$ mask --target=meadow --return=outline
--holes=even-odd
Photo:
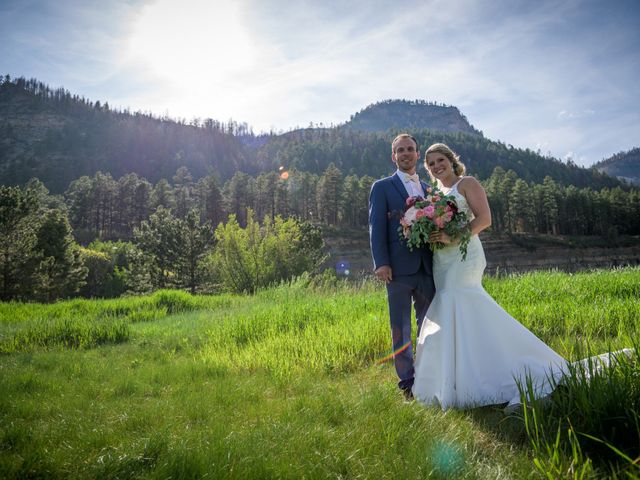
[[[148,296],[105,300],[74,300],[48,304],[0,303],[0,478],[339,478],[343,479],[424,478],[512,479],[517,478],[640,478],[640,368],[634,358],[621,357],[615,366],[601,371],[576,369],[569,380],[546,402],[527,402],[524,409],[506,413],[499,406],[463,411],[444,411],[404,402],[395,385],[395,374],[391,362],[379,362],[391,352],[385,292],[380,284],[369,282],[318,281],[306,277],[250,295],[192,296],[180,291],[160,291]],[[486,290],[514,317],[569,360],[638,345],[640,322],[640,268],[572,274],[541,272],[483,280]]]

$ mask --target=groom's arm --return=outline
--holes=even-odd
[[[387,215],[388,211],[387,200],[384,190],[380,182],[375,182],[372,187],[369,198],[369,224],[370,244],[374,266],[374,270],[378,271],[382,267],[388,267],[389,271],[389,281],[391,273],[388,244],[387,239],[387,223],[389,220]]]

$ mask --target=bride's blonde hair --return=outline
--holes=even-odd
[[[432,180],[435,181],[435,177],[431,173],[428,168],[427,161],[427,156],[431,153],[439,153],[443,155],[449,159],[452,165],[453,171],[456,176],[463,176],[466,171],[465,165],[461,162],[459,157],[456,153],[452,151],[450,147],[443,143],[435,143],[428,148],[425,153],[424,161],[424,165]]]

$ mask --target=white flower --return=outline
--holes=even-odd
[[[413,225],[416,219],[416,214],[418,210],[414,207],[412,205],[405,213],[403,218],[406,224],[409,225]]]

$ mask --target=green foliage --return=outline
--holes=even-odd
[[[80,252],[73,239],[72,232],[65,213],[59,210],[47,210],[44,214],[36,232],[36,241],[35,250],[42,257],[36,270],[37,282],[35,286],[35,297],[41,301],[51,301],[61,298],[67,298],[75,295],[84,284],[88,269],[83,265]]]
[[[24,190],[17,187],[10,187],[0,186],[0,299],[7,300],[14,298],[28,298],[32,291],[36,268],[38,261],[38,254],[34,251],[37,242],[35,217],[39,206],[37,198],[30,190]]]
[[[81,294],[86,297],[114,298],[126,293],[140,294],[149,293],[152,289],[151,284],[149,259],[137,246],[130,242],[116,241],[118,242],[101,241],[95,240],[83,251],[86,255],[85,265],[89,268],[89,274],[87,278],[87,285],[81,290]],[[92,265],[97,261],[100,265]]]
[[[85,280],[85,284],[80,290],[80,295],[88,298],[101,297],[112,297],[120,295],[125,291],[121,282],[116,283],[119,278],[115,274],[114,268],[111,260],[108,255],[102,252],[80,247],[80,254],[83,265],[87,268],[88,272]]]
[[[152,284],[154,288],[164,288],[176,284],[175,275],[180,254],[180,224],[170,211],[160,206],[149,219],[143,222],[139,228],[134,229],[134,236],[136,244],[149,258],[151,262]]]
[[[87,272],[80,258],[80,253],[71,234],[71,228],[64,210],[46,208],[46,192],[38,182],[31,182],[29,187],[22,189],[15,187],[0,187],[0,280],[0,298],[6,300],[18,298],[23,299],[34,298],[43,301],[52,301],[57,298],[75,295],[84,282]]]
[[[261,226],[253,217],[253,211],[248,211],[246,228],[241,227],[233,214],[226,224],[220,224],[215,232],[216,246],[208,261],[209,276],[218,280],[223,289],[234,292],[254,292],[260,288],[287,280],[304,272],[316,269],[321,261],[323,244],[318,230],[307,224],[301,223],[292,218],[285,220],[278,216],[272,221],[266,216]]]

